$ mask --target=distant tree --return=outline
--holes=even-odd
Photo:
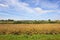
[[[51,21],[51,19],[48,19],[49,24]]]

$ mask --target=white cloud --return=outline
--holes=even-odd
[[[37,7],[33,9],[36,11],[35,12],[39,13],[43,13],[43,10],[41,8]]]
[[[60,11],[59,10],[43,10],[42,8],[39,7],[31,8],[31,7],[29,7],[31,5],[27,3],[24,3],[24,2],[20,2],[18,0],[6,0],[7,2],[5,2],[5,4],[0,4],[1,9],[0,10],[2,9],[2,12],[4,12],[4,8],[5,8],[5,11],[9,13],[2,13],[0,12],[1,15],[7,15],[7,16],[3,16],[3,19],[5,17],[7,18],[7,16],[10,18],[12,18],[12,19],[17,19],[18,18],[18,19],[29,19],[30,18],[33,19],[34,18],[34,19],[36,18],[39,19],[40,14],[49,13],[51,12],[52,13],[53,12],[53,13],[56,12],[56,13],[60,13]],[[50,7],[49,7],[49,5],[47,6],[47,5],[44,5],[44,6],[42,5],[43,7],[46,7],[47,6],[47,9],[48,7],[50,8],[54,8],[55,7],[50,5]],[[39,5],[38,1],[36,0],[37,2],[36,5]],[[2,18],[2,16],[0,16]],[[33,5],[33,6],[35,6]],[[3,7],[5,7],[3,8]],[[8,7],[10,7],[8,8]],[[25,14],[25,13],[27,13]],[[27,15],[29,15],[27,16]],[[43,3],[42,3],[43,4]],[[46,3],[45,4],[46,4]],[[57,7],[56,7],[57,8]],[[11,13],[11,14],[10,13]],[[34,17],[35,16],[35,17]],[[58,16],[57,17],[58,17]]]
[[[0,7],[8,7],[8,5],[4,4],[0,4]]]
[[[8,2],[5,4],[0,4],[0,6],[5,7],[6,7],[10,6],[9,10],[11,7],[12,6],[13,6],[15,11],[20,12],[21,12],[21,10],[26,12],[27,13],[41,13],[39,14],[45,13],[54,12],[56,10],[43,10],[43,9],[39,7],[33,8],[29,7],[29,4],[27,3],[20,2],[17,0],[5,0]],[[37,2],[38,2],[38,1],[37,0]]]
[[[54,12],[54,10],[44,10],[38,7],[37,7],[33,9],[36,11],[34,12],[41,13],[45,13]]]

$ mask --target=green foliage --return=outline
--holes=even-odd
[[[0,20],[0,24],[43,24],[48,23],[46,24],[51,23],[60,23],[60,20],[56,20],[52,21],[51,19],[45,20],[20,20],[18,21],[17,19],[17,21],[9,19],[7,20]]]

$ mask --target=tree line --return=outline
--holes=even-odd
[[[46,24],[51,23],[60,23],[60,20],[50,20],[52,19],[44,20],[13,20],[9,19],[7,20],[0,20],[0,24],[43,24],[48,23]]]

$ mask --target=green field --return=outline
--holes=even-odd
[[[0,40],[60,40],[60,34],[53,35],[51,34],[36,34],[30,35],[22,34],[20,35],[0,35]]]

